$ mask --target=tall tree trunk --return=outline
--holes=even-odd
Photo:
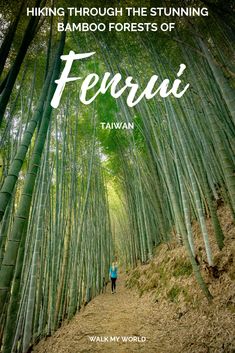
[[[24,134],[15,156],[9,168],[8,174],[5,178],[3,185],[0,191],[0,221],[1,221],[6,209],[7,205],[9,202],[16,183],[18,179],[19,173],[30,145],[34,133],[36,128],[42,117],[43,113],[43,109],[45,100],[47,96],[51,80],[53,69],[53,65],[42,88],[40,97],[34,114],[30,121]]]
[[[0,59],[1,57],[0,64],[0,77],[2,73],[12,44],[14,37],[21,15],[22,11],[24,7],[25,2],[23,0],[22,2],[20,8],[16,17],[9,27],[9,28],[1,46],[0,51]]]
[[[221,69],[217,66],[209,49],[205,42],[205,41],[200,38],[199,39],[199,44],[206,58],[212,72],[221,92],[223,98],[226,103],[228,109],[233,120],[233,121],[235,125],[235,96],[234,91],[230,86]]]
[[[46,138],[52,112],[52,108],[50,103],[56,87],[55,80],[59,75],[61,62],[60,57],[63,52],[65,41],[65,32],[62,32],[54,69],[50,86],[40,127],[30,162],[23,189],[16,214],[13,225],[11,238],[8,241],[5,253],[0,272],[0,308],[3,308],[10,291],[12,281],[14,274],[17,257],[21,238],[26,227],[28,220],[34,188],[37,174],[40,167],[42,154]]]
[[[27,27],[20,47],[18,53],[12,66],[9,72],[7,80],[4,88],[1,94],[0,99],[0,127],[2,122],[7,105],[14,86],[16,80],[20,70],[22,64],[28,49],[35,35],[37,30],[40,17],[38,16],[32,16],[30,19]],[[35,7],[40,6],[41,2],[44,4],[45,0],[36,0]]]

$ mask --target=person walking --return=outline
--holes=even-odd
[[[116,293],[116,281],[118,276],[118,272],[117,263],[113,262],[112,261],[112,265],[110,267],[109,273],[111,281],[111,290],[112,294]]]

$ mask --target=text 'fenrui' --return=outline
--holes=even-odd
[[[70,51],[68,55],[62,55],[61,60],[65,61],[65,66],[59,79],[55,81],[57,85],[54,95],[51,101],[51,105],[54,109],[58,107],[66,84],[72,81],[82,80],[80,91],[80,100],[83,104],[87,105],[93,102],[99,94],[105,94],[109,90],[112,97],[116,99],[120,97],[126,90],[127,94],[126,102],[129,107],[133,107],[137,104],[145,97],[148,101],[158,94],[163,98],[165,98],[171,95],[177,98],[181,98],[189,87],[189,82],[182,88],[180,88],[182,82],[179,78],[183,73],[186,68],[186,64],[180,64],[177,76],[172,85],[170,84],[170,80],[167,78],[157,85],[159,77],[156,75],[152,75],[144,89],[141,93],[138,83],[134,82],[132,75],[125,78],[124,85],[120,88],[122,80],[122,74],[118,73],[112,76],[110,72],[105,72],[101,79],[98,74],[94,73],[88,74],[85,78],[79,77],[68,77],[74,61],[84,59],[93,56],[95,52],[77,54],[73,51]],[[87,92],[97,87],[96,92],[88,100],[87,96]]]

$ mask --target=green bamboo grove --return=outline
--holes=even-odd
[[[157,245],[173,241],[174,233],[187,251],[198,285],[210,302],[213,298],[200,271],[192,226],[194,220],[199,224],[208,266],[214,268],[214,257],[206,222],[210,217],[216,243],[220,251],[224,245],[224,236],[217,212],[217,203],[222,202],[228,205],[234,218],[235,212],[235,125],[234,63],[235,21],[231,14],[232,2],[191,0],[191,6],[208,6],[209,18],[175,19],[178,28],[172,33],[136,33],[118,32],[100,33],[58,32],[56,28],[58,18],[25,17],[25,3],[3,5],[3,23],[1,47],[0,118],[1,125],[0,180],[0,331],[1,353],[26,353],[30,347],[43,337],[53,334],[65,320],[71,319],[80,308],[101,292],[108,279],[108,269],[113,257],[117,255],[124,269],[128,269],[151,259]],[[94,71],[101,77],[107,71],[113,74],[119,72],[123,77],[132,76],[142,89],[154,73],[162,80],[166,77],[173,81],[180,63],[187,65],[183,82],[190,82],[190,88],[182,98],[162,98],[158,96],[150,100],[141,100],[133,109],[127,106],[125,93],[116,100],[107,92],[89,105],[82,104],[79,95],[80,82],[71,82],[66,85],[59,107],[54,110],[50,104],[63,66],[60,56],[71,51],[78,53],[96,52],[94,56],[73,65],[70,75],[83,77]],[[134,123],[134,130],[110,130],[101,128],[101,122]],[[29,2],[32,6],[43,7],[48,1],[38,0]],[[76,20],[65,16],[64,23]],[[57,0],[56,7],[63,6],[63,1]],[[226,23],[222,15],[225,11],[228,15]],[[146,6],[152,6],[151,1],[146,1]]]

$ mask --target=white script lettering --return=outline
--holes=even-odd
[[[138,84],[133,82],[133,77],[129,76],[125,79],[123,87],[118,89],[117,86],[121,83],[122,77],[120,73],[118,73],[111,77],[111,73],[106,72],[103,77],[95,93],[88,100],[87,95],[88,91],[97,86],[100,80],[99,75],[92,73],[86,76],[81,85],[80,94],[80,101],[86,105],[92,103],[99,94],[105,94],[110,89],[111,96],[116,99],[122,95],[124,91],[129,90],[126,101],[128,106],[133,107],[141,101],[144,97],[148,100],[153,98],[158,93],[163,99],[171,95],[177,98],[181,98],[190,86],[187,83],[181,91],[180,86],[182,81],[178,78],[174,80],[172,87],[170,89],[170,79],[165,79],[155,88],[157,82],[159,77],[157,75],[153,75],[150,79],[142,93],[141,92],[137,98],[137,93],[140,89]],[[70,51],[68,55],[62,55],[61,60],[65,61],[65,66],[59,79],[54,82],[58,85],[57,86],[51,101],[51,106],[56,109],[59,105],[66,83],[77,80],[81,80],[81,77],[68,77],[74,61],[90,57],[96,53],[94,52],[79,54],[75,54],[74,51]],[[181,76],[186,68],[186,64],[180,64],[180,67],[176,77]]]

